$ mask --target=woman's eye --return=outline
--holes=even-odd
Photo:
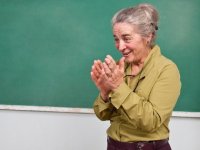
[[[130,42],[131,40],[131,38],[125,38],[124,41],[126,42]]]
[[[119,39],[115,38],[114,37],[114,41],[117,42],[119,41]]]
[[[123,38],[124,42],[128,42],[126,43],[131,42],[132,38],[131,36],[124,36]]]

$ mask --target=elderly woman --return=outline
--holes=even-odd
[[[170,146],[168,142],[169,136],[169,130],[168,126],[173,109],[180,94],[181,85],[179,72],[177,66],[170,60],[162,55],[159,46],[155,44],[156,34],[158,27],[158,12],[151,4],[141,4],[137,6],[121,10],[115,14],[112,20],[113,35],[116,47],[122,55],[122,58],[116,63],[110,55],[107,55],[104,62],[95,59],[91,72],[91,77],[97,88],[99,89],[100,93],[94,103],[94,110],[97,117],[101,120],[110,120],[110,126],[107,131],[108,138],[107,142],[108,142],[107,150],[171,150]]]

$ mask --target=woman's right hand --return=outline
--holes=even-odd
[[[109,94],[111,90],[106,81],[110,80],[109,79],[105,72],[103,68],[103,63],[99,60],[95,60],[91,70],[91,77],[97,88],[99,89],[100,93],[101,96],[104,101],[107,101],[109,97]]]

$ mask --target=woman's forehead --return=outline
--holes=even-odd
[[[121,34],[119,35],[124,34],[133,34],[134,32],[134,25],[133,25],[126,23],[116,23],[113,27],[113,33],[114,35],[118,35]]]

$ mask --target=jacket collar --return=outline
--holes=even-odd
[[[145,77],[147,73],[148,73],[150,68],[151,68],[148,64],[154,65],[151,63],[153,61],[155,57],[157,57],[161,55],[160,48],[158,45],[155,45],[150,52],[145,61],[144,64],[143,68],[139,74],[140,74],[139,80],[140,79],[146,78]],[[131,76],[131,64],[126,63],[125,66],[125,76]]]

